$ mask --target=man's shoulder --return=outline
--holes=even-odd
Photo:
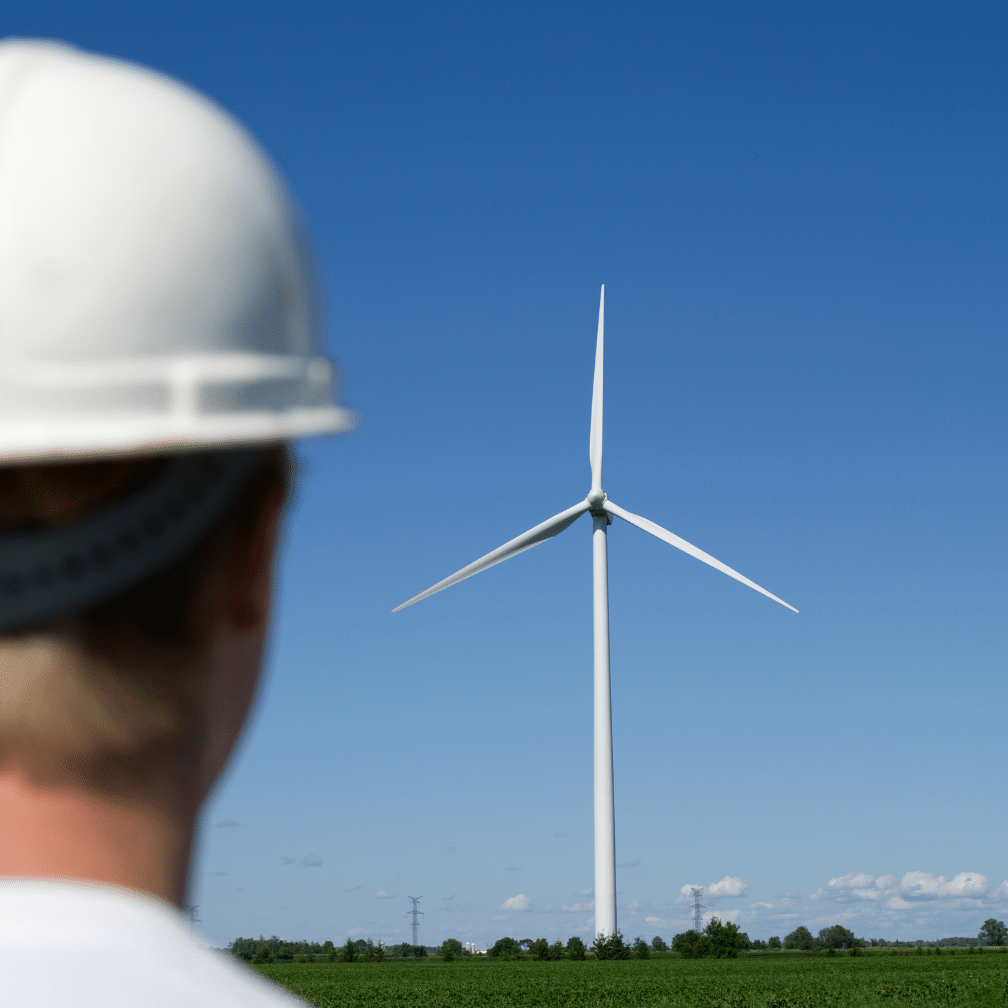
[[[0,944],[20,967],[5,976],[5,999],[26,1008],[74,1004],[117,1008],[128,1005],[143,1008],[177,1008],[213,1005],[222,1008],[304,1008],[305,1002],[223,953],[209,948],[197,938],[178,911],[156,900],[126,890],[110,887],[23,880],[0,881]]]

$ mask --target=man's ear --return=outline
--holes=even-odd
[[[270,610],[273,566],[286,499],[285,489],[279,481],[262,496],[253,520],[244,526],[234,540],[217,597],[220,601],[218,629],[222,633],[211,670],[198,795],[199,802],[204,801],[226,764],[240,736],[253,705],[261,669],[263,649]]]
[[[235,542],[227,566],[227,581],[225,589],[225,613],[232,630],[242,634],[253,634],[265,629],[270,610],[273,570],[285,500],[284,489],[278,484],[264,493],[254,520]]]

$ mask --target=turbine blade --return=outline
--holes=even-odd
[[[604,510],[613,515],[620,517],[639,528],[717,569],[744,584],[752,588],[797,613],[795,608],[698,548],[647,519],[629,512],[607,500],[603,504]]]
[[[590,439],[590,462],[592,474],[592,490],[600,490],[602,485],[603,429],[603,371],[604,349],[604,283],[601,288],[592,402]]]
[[[576,505],[540,524],[458,571],[392,610],[396,612],[410,605],[516,555],[558,534],[565,529],[590,507],[586,500]]]

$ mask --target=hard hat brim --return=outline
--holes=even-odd
[[[3,434],[3,450],[0,465],[70,462],[177,452],[186,452],[271,444],[305,437],[346,432],[358,424],[355,414],[343,408],[331,405],[318,408],[289,410],[282,413],[264,412],[178,418],[178,422],[166,424],[164,416],[125,418],[117,416],[89,418],[83,422],[66,420],[12,422],[6,418]]]

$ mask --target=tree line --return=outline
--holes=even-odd
[[[784,938],[783,947],[787,949],[816,950],[826,950],[849,949],[855,953],[869,944],[868,940],[856,938],[852,932],[838,924],[821,930],[816,937],[804,926],[798,927]],[[920,940],[903,942],[898,941],[890,942],[883,939],[870,939],[870,946],[875,947],[924,947],[931,945],[942,947],[1004,946],[1008,940],[1008,929],[1003,921],[990,918],[985,921],[976,938],[955,937],[940,939],[933,943]],[[780,947],[780,938],[771,938],[769,947]]]
[[[565,947],[559,940],[551,944],[544,938],[516,940],[510,937],[501,938],[486,951],[490,958],[510,959],[529,958],[544,960],[583,960],[589,957],[600,960],[647,959],[652,952],[660,953],[669,951],[669,945],[657,934],[650,943],[639,935],[633,942],[626,941],[618,929],[614,935],[597,937],[590,947],[578,936],[571,936]],[[735,957],[740,950],[752,947],[747,935],[730,922],[722,924],[718,918],[713,918],[702,934],[690,931],[675,935],[671,949],[688,957]]]
[[[368,939],[347,940],[341,947],[331,942],[286,941],[275,937],[236,938],[227,948],[234,956],[256,963],[284,961],[378,962],[388,958],[422,958],[435,953],[446,961],[473,955],[456,939],[446,939],[439,948],[403,943],[388,947]],[[674,935],[671,945],[672,950],[687,958],[734,958],[743,950],[795,949],[833,954],[842,949],[856,955],[870,943],[839,924],[820,929],[815,937],[806,926],[800,926],[783,938],[774,935],[768,940],[752,940],[732,922],[722,922],[715,916],[701,933],[691,930]],[[639,936],[632,942],[626,942],[619,930],[612,936],[599,937],[589,946],[578,936],[572,936],[565,945],[558,940],[551,944],[545,938],[516,940],[506,935],[486,951],[487,957],[509,960],[528,958],[539,960],[645,959],[653,952],[666,952],[670,947],[657,934],[649,943]],[[872,947],[916,947],[920,953],[926,948],[962,947],[1005,946],[1008,941],[1008,929],[1003,921],[990,918],[983,923],[977,938],[945,938],[933,943],[892,941],[869,939]]]
[[[322,943],[303,941],[286,941],[274,936],[267,938],[261,936],[257,938],[236,938],[226,949],[237,957],[257,964],[284,961],[313,962],[318,960],[352,962],[358,961],[375,962],[383,961],[387,957],[423,957],[438,951],[437,947],[415,946],[408,943],[397,944],[388,948],[382,943],[375,944],[372,939],[347,940],[343,946],[335,946],[333,942],[328,940]]]

